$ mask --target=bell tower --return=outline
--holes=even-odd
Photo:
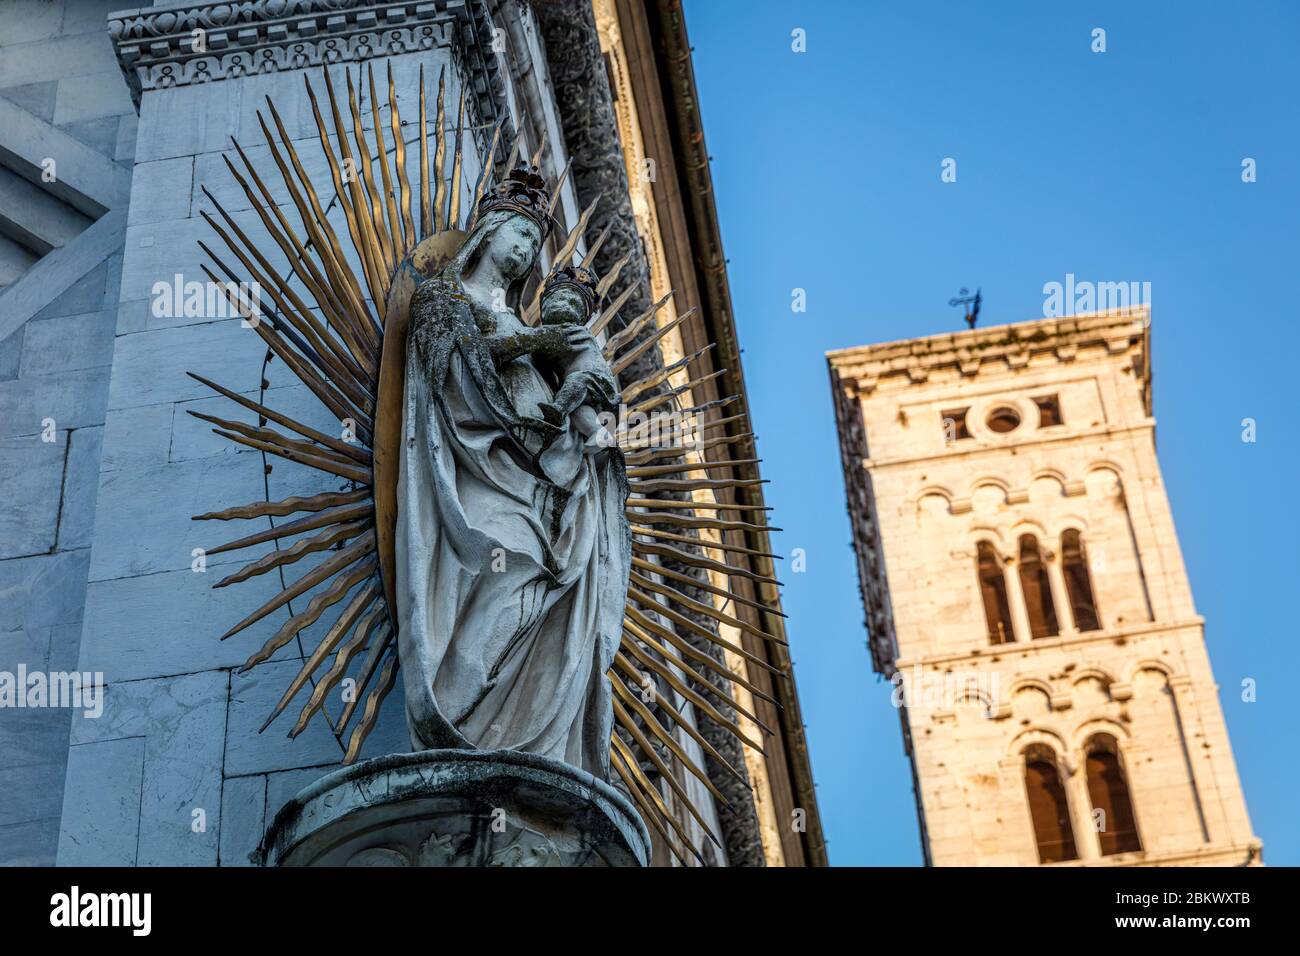
[[[891,680],[913,769],[926,862],[934,865],[1244,865],[1260,861],[1261,843],[1253,837],[1204,641],[1204,622],[1195,610],[1155,452],[1149,311],[1143,307],[1095,315],[1043,320],[836,351],[828,355],[854,541],[874,669]]]

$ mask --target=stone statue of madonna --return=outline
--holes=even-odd
[[[592,352],[591,334],[582,325],[561,324],[530,328],[518,316],[520,296],[550,225],[545,187],[534,169],[514,170],[480,205],[476,224],[459,252],[441,271],[418,287],[411,301],[396,541],[399,642],[409,727],[414,748],[509,749],[567,762],[607,781],[612,712],[608,671],[620,638],[632,543],[624,511],[628,488],[622,454],[607,438],[582,433],[570,417],[555,424],[551,405],[560,384],[553,370],[575,352]],[[586,375],[593,404],[617,401],[618,387],[607,365]]]

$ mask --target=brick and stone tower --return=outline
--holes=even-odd
[[[892,680],[913,771],[926,860],[932,865],[1240,865],[1260,861],[1261,845],[1252,834],[1204,642],[1156,458],[1152,410],[1149,314],[1143,309],[1052,319],[842,350],[828,355],[855,545],[874,667]]]

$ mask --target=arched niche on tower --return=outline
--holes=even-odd
[[[992,478],[984,478],[974,483],[971,490],[970,497],[972,510],[978,515],[989,515],[996,514],[1007,505],[1010,489],[1006,482],[1000,479]]]
[[[1126,497],[1124,479],[1116,464],[1105,462],[1095,464],[1087,470],[1084,480],[1087,492],[1088,529],[1081,529],[1081,541],[1087,555],[1088,573],[1102,624],[1108,628],[1149,622],[1153,619],[1146,571],[1137,548],[1135,530]]]
[[[1013,717],[1019,720],[1038,720],[1052,712],[1052,688],[1046,682],[1035,679],[1023,679],[1012,685],[1007,694]]]
[[[1032,505],[1049,508],[1055,505],[1059,499],[1066,497],[1066,490],[1067,482],[1065,476],[1054,469],[1047,469],[1037,473],[1030,481],[1028,487],[1029,500]]]
[[[1200,754],[1194,740],[1189,738],[1184,714],[1174,687],[1176,673],[1167,662],[1147,659],[1130,664],[1128,681],[1133,696],[1124,703],[1132,740],[1125,752],[1125,767],[1136,807],[1162,807],[1160,814],[1149,814],[1145,820],[1142,835],[1144,848],[1151,853],[1186,845],[1188,840],[1208,842],[1209,836],[1192,769]]]

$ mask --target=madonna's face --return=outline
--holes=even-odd
[[[541,231],[535,222],[523,215],[513,215],[503,223],[492,236],[490,253],[508,280],[515,280],[526,276],[535,262],[541,243]]]

